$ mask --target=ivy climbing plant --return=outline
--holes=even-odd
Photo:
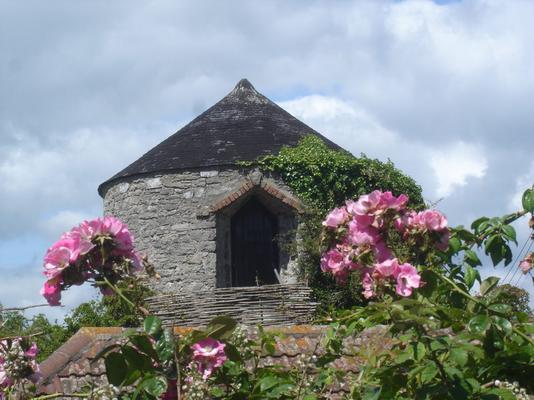
[[[329,147],[319,136],[309,135],[303,138],[296,147],[283,147],[278,155],[265,156],[253,163],[242,164],[247,166],[257,165],[262,172],[279,176],[306,205],[306,211],[301,217],[299,237],[303,246],[298,258],[299,269],[302,279],[308,282],[313,289],[317,299],[322,305],[321,309],[333,307],[346,307],[364,302],[358,289],[359,281],[350,281],[346,287],[341,288],[330,278],[319,271],[321,223],[327,212],[333,208],[343,204],[347,199],[356,198],[363,194],[376,190],[391,191],[395,196],[404,193],[409,197],[409,203],[412,208],[419,209],[424,206],[421,187],[413,179],[402,172],[390,161],[384,162],[361,155],[357,158],[345,150]]]

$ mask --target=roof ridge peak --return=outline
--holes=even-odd
[[[223,102],[228,101],[235,101],[248,103],[265,104],[272,103],[269,99],[256,90],[252,84],[246,78],[242,78],[237,84],[234,88],[226,97],[221,100]]]
[[[235,87],[234,90],[238,89],[245,90],[252,90],[257,92],[257,91],[248,79],[244,78],[240,80]]]

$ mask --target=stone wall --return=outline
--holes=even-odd
[[[281,237],[294,231],[297,225],[296,211],[275,197],[261,189],[259,182],[267,182],[283,196],[293,198],[288,188],[276,177],[265,177],[257,171],[245,172],[235,169],[220,169],[176,172],[144,177],[130,178],[116,182],[104,189],[104,214],[116,216],[127,223],[135,238],[136,247],[153,263],[161,277],[161,281],[152,283],[158,292],[196,291],[228,286],[228,262],[231,258],[229,239],[229,223],[231,216],[248,197],[254,195],[278,217]],[[284,250],[284,246],[280,246],[280,270],[283,283],[295,283],[295,263]],[[241,193],[238,199],[226,207],[215,212],[214,205],[235,192]],[[238,191],[248,182],[254,182],[253,189],[244,194]]]

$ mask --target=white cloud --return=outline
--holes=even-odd
[[[472,144],[468,144],[460,141],[440,150],[433,150],[430,156],[430,163],[436,177],[438,185],[436,192],[437,196],[450,196],[457,186],[465,186],[469,178],[483,178],[488,167],[488,163],[483,151],[480,147]]]
[[[160,131],[150,135],[146,130],[114,129],[98,127],[78,129],[67,135],[51,138],[47,144],[36,140],[30,141],[24,140],[3,150],[4,155],[0,162],[0,191],[3,195],[0,199],[0,217],[4,222],[0,227],[0,239],[36,230],[51,232],[68,219],[73,223],[74,217],[87,217],[101,214],[101,202],[96,190],[98,185],[126,166],[168,134],[169,127],[165,125]]]
[[[385,128],[371,115],[365,110],[352,105],[340,99],[331,96],[311,95],[279,103],[280,106],[315,129],[327,135],[346,148],[359,148],[359,152],[373,151],[378,147],[384,147],[389,146],[398,140],[398,134]]]
[[[82,220],[90,219],[96,217],[88,212],[83,212],[68,210],[61,210],[49,218],[41,220],[39,223],[39,229],[44,235],[52,241],[57,240],[61,234],[69,230],[73,227],[79,224]]]
[[[313,2],[238,2],[230,8],[218,1],[146,2],[134,8],[127,0],[107,4],[61,0],[45,6],[38,0],[23,3],[1,0],[0,83],[0,269],[12,265],[11,258],[2,259],[2,245],[14,243],[16,252],[25,247],[21,237],[36,236],[35,243],[51,240],[77,218],[101,213],[101,202],[95,187],[125,166],[224,95],[241,77],[248,77],[257,88],[275,100],[284,99],[282,106],[356,155],[362,152],[383,160],[390,158],[423,186],[426,197],[447,196],[439,205],[453,222],[464,223],[480,214],[499,215],[511,208],[511,192],[516,205],[518,193],[531,178],[534,116],[530,108],[534,101],[534,29],[530,20],[534,10],[534,2],[464,1],[442,6],[429,1]],[[9,292],[13,299],[25,297],[21,290]],[[45,249],[28,248],[27,253],[41,255]]]

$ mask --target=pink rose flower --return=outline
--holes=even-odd
[[[346,282],[348,274],[347,266],[344,255],[336,249],[332,249],[325,253],[321,259],[321,270],[332,274],[338,283],[342,283]]]
[[[396,288],[396,292],[400,295],[406,297],[411,295],[413,288],[418,288],[421,282],[420,280],[420,276],[418,273],[416,268],[406,262],[405,264],[399,265],[396,276],[397,283]]]
[[[333,229],[337,229],[337,228],[348,220],[349,216],[345,207],[335,208],[328,214],[326,218],[322,223],[323,226]]]
[[[62,271],[70,265],[70,261],[72,257],[72,252],[69,248],[65,247],[57,247],[49,249],[49,250],[45,256],[44,261],[44,275],[49,279],[55,278],[62,273]]]
[[[349,223],[348,228],[349,230],[347,238],[348,238],[349,242],[355,245],[372,245],[376,243],[379,239],[379,234],[377,229],[371,226],[367,225],[363,225],[356,220],[353,220]]]
[[[362,285],[363,289],[364,289],[362,293],[365,298],[368,299],[374,296],[374,281],[371,275],[371,269],[365,269],[362,273]]]
[[[394,220],[394,226],[399,232],[404,233],[404,231],[408,228],[413,226],[414,224],[414,218],[415,218],[417,214],[413,211],[409,211],[404,213],[399,217]]]
[[[113,262],[109,259],[103,260],[100,252],[94,252],[91,257],[86,257],[100,242],[95,239],[102,237],[112,240],[111,256],[120,257],[130,262],[130,268],[125,272],[116,273],[112,281],[116,282],[122,278],[121,274],[132,274],[138,272],[142,269],[142,262],[140,256],[135,250],[133,244],[133,237],[127,226],[115,217],[108,216],[83,222],[62,235],[60,239],[49,248],[44,258],[44,273],[49,279],[41,291],[51,305],[59,305],[61,288],[65,289],[72,285],[80,285],[90,279],[97,279],[105,269],[109,269]],[[62,275],[64,270],[70,266],[75,267],[68,276]],[[106,295],[110,292],[103,288],[103,294]]]
[[[373,215],[376,211],[381,201],[382,195],[382,191],[375,190],[369,194],[360,196],[358,200],[353,204],[352,210],[352,214],[357,215]]]
[[[523,273],[526,274],[533,268],[534,260],[534,253],[531,253],[520,262],[519,266]]]
[[[440,231],[446,229],[448,223],[446,217],[438,211],[434,210],[425,210],[418,213],[415,219],[415,223],[423,227],[424,226],[427,230],[432,231]]]
[[[45,282],[43,287],[40,292],[45,298],[51,306],[56,306],[60,305],[61,293],[61,287],[59,277],[56,277]]]
[[[383,240],[380,240],[376,242],[376,243],[373,250],[374,250],[375,258],[378,262],[382,262],[393,257],[390,249],[388,248]]]
[[[375,270],[379,275],[383,277],[387,277],[396,276],[398,272],[399,267],[398,260],[395,258],[391,259],[389,259],[384,261],[381,263],[375,264]]]
[[[204,379],[208,379],[215,370],[224,364],[227,359],[227,357],[224,351],[225,344],[209,337],[192,345],[193,354],[192,361],[196,364],[199,371],[202,375]]]
[[[398,211],[405,208],[409,200],[408,196],[402,194],[397,197],[393,196],[391,192],[387,190],[387,192],[382,193],[380,200],[380,207],[383,209],[393,209]]]
[[[434,210],[425,210],[418,213],[411,211],[405,212],[399,217],[395,219],[394,224],[395,229],[402,233],[405,238],[411,235],[418,235],[433,232],[437,233],[437,240],[434,246],[441,251],[446,251],[448,247],[450,236],[450,232],[447,226],[448,224],[446,217],[438,211]]]
[[[450,232],[447,228],[445,230],[441,232],[439,240],[435,245],[437,249],[441,251],[445,251],[448,249],[450,237]]]
[[[38,353],[38,349],[36,343],[32,343],[32,344],[24,353],[25,356],[30,358],[34,358],[36,357]]]

